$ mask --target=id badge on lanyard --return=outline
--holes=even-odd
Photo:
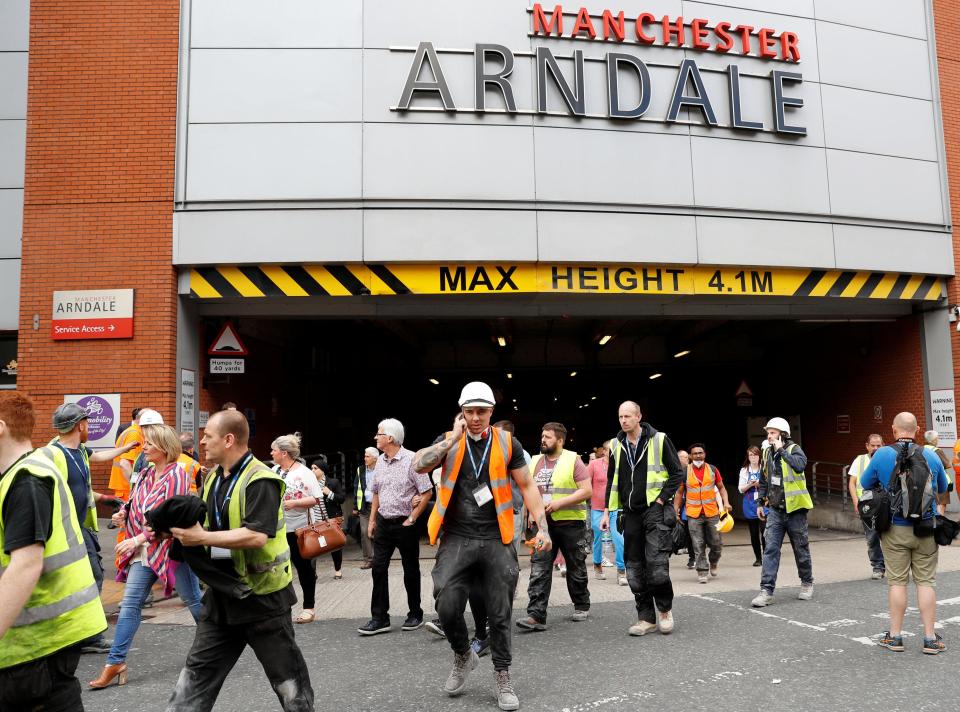
[[[493,495],[489,485],[480,483],[480,475],[491,449],[493,434],[491,431],[484,452],[478,465],[475,460],[469,443],[466,443],[466,451],[473,467],[475,476],[478,482],[478,488],[474,490],[472,494],[478,506],[482,507],[493,500]]]

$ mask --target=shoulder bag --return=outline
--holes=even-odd
[[[295,530],[298,549],[301,557],[308,560],[343,548],[346,543],[346,537],[337,522],[328,518],[325,505],[322,496],[318,498],[318,505],[322,519],[318,521],[312,521],[311,513],[312,507],[307,510],[308,524]]]

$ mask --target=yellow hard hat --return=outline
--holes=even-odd
[[[716,525],[717,530],[721,533],[727,533],[731,531],[734,525],[734,519],[730,513],[723,511],[719,516],[719,520]]]

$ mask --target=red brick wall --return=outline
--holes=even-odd
[[[18,387],[35,398],[40,416],[35,440],[51,437],[50,415],[65,393],[121,392],[123,412],[141,404],[158,408],[170,422],[175,422],[176,275],[171,265],[179,22],[179,0],[153,0],[148,3],[125,0],[32,0],[30,24],[30,48]],[[50,337],[50,316],[54,289],[135,288],[135,337],[131,340],[55,342]],[[95,482],[102,485],[108,469],[101,467],[95,473]],[[33,330],[33,314],[40,315],[40,330]]]

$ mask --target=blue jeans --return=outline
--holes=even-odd
[[[132,642],[141,622],[142,606],[158,577],[150,567],[138,562],[130,566],[128,574],[113,643],[107,658],[107,664],[115,664],[124,662]],[[176,589],[182,601],[189,609],[195,621],[199,618],[201,607],[201,596],[198,579],[185,563],[181,563],[177,569],[176,582]]]
[[[873,570],[885,571],[885,565],[884,558],[881,546],[880,535],[876,530],[865,525],[864,528],[865,537],[868,548],[868,555]]]
[[[773,595],[779,569],[782,543],[785,535],[789,536],[795,559],[800,580],[804,584],[813,584],[812,560],[809,547],[807,517],[807,510],[801,509],[789,514],[782,510],[770,508],[768,512],[765,531],[766,547],[764,551],[762,563],[761,589]]]
[[[615,550],[615,564],[618,571],[625,571],[623,536],[617,529],[617,517],[618,511],[614,510],[609,512],[609,524]],[[603,510],[591,510],[591,517],[593,532],[593,562],[595,566],[601,564],[603,558],[602,545],[602,533],[600,529],[600,521],[603,515]]]

